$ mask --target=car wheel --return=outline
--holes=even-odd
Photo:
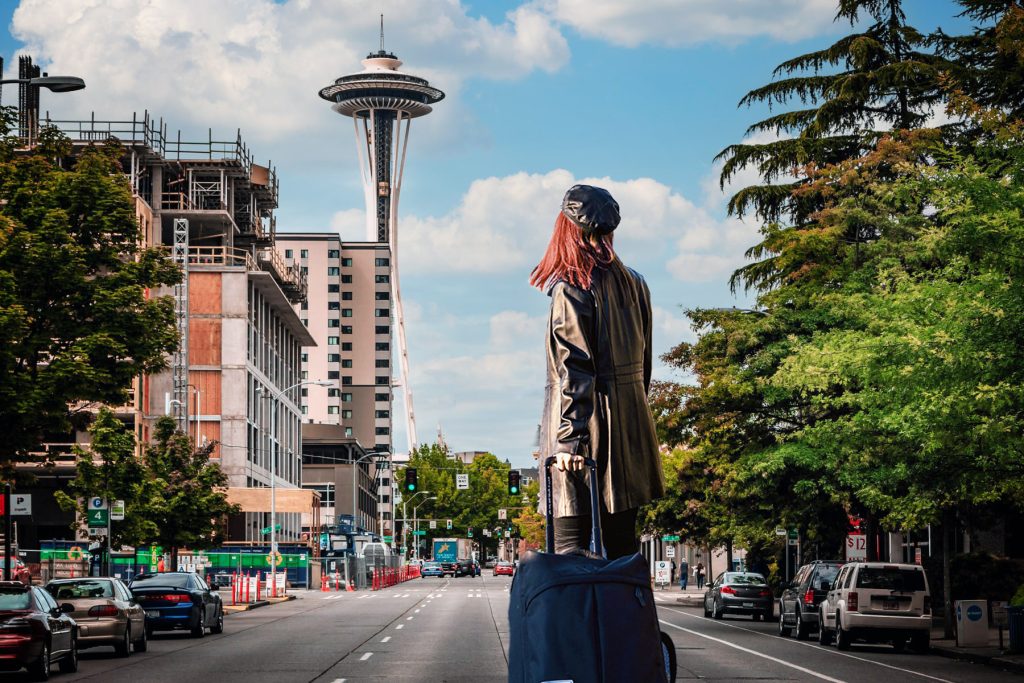
[[[196,624],[190,631],[191,638],[204,638],[206,629],[205,623],[204,612],[201,607]]]
[[[913,651],[919,653],[924,654],[928,653],[930,646],[930,634],[926,631],[920,631],[913,633],[910,639],[910,646]]]
[[[762,617],[762,613],[755,613],[753,614],[752,615],[752,620],[755,621],[760,621]]]
[[[218,611],[218,615],[215,624],[211,628],[211,633],[216,634],[223,633],[224,627],[224,618],[223,607]]]
[[[712,614],[707,605],[707,601],[706,598],[703,602],[703,615],[705,618],[709,618]]]
[[[37,660],[27,667],[29,674],[31,680],[38,681],[45,681],[50,679],[50,649],[49,644],[44,642],[41,653]]]
[[[131,652],[131,629],[130,624],[127,624],[121,641],[114,645],[115,654],[119,657],[128,657]]]
[[[789,637],[791,633],[791,628],[785,624],[785,617],[781,602],[779,606],[778,631],[778,635],[781,637]]]
[[[59,668],[62,673],[74,673],[78,671],[78,653],[77,636],[72,635],[70,651],[60,660]]]
[[[712,606],[712,615],[714,619],[721,620],[724,615],[721,607],[719,606],[717,601],[713,601]]]
[[[826,626],[824,615],[825,614],[819,613],[819,619],[818,642],[821,645],[826,646],[832,644],[832,635],[830,630]]]
[[[849,650],[851,643],[851,638],[850,633],[842,628],[839,612],[836,613],[836,624],[835,643],[838,650]]]
[[[146,628],[143,628],[143,632],[141,638],[134,643],[133,646],[135,652],[146,652],[148,649],[148,638],[150,634],[150,629]]]
[[[802,612],[798,607],[796,614],[795,635],[798,640],[807,640],[809,636],[809,628],[802,618]]]
[[[905,637],[898,637],[891,641],[892,647],[896,653],[902,653],[906,648],[907,642]]]

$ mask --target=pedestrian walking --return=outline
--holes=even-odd
[[[688,584],[689,566],[687,560],[681,560],[679,567],[679,575],[680,589],[684,591],[686,590]]]
[[[614,251],[612,234],[620,222],[619,206],[606,189],[577,184],[566,192],[546,253],[531,273],[530,284],[547,293],[551,299],[547,333],[547,383],[541,429],[541,462],[551,455],[557,459],[552,483],[555,551],[561,554],[588,548],[591,534],[590,506],[583,459],[587,455],[597,462],[602,534],[607,556],[612,559],[639,552],[636,524],[638,508],[665,493],[656,432],[647,399],[652,367],[650,292],[642,276],[624,265]]]
[[[698,562],[695,568],[695,573],[697,588],[699,590],[703,589],[705,580],[705,570],[704,566],[702,562]]]

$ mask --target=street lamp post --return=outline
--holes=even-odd
[[[271,404],[271,427],[270,431],[272,451],[270,455],[271,502],[270,519],[270,564],[272,588],[272,596],[276,598],[277,539],[276,530],[276,508],[277,448],[273,440],[276,429],[276,411]],[[275,398],[279,398],[291,390],[304,385],[314,385],[328,387],[333,386],[332,382],[321,380],[305,380],[277,391],[267,391],[262,385],[256,388],[256,392],[267,397],[269,403]]]
[[[433,500],[437,500],[437,496],[431,496],[426,498],[414,507],[414,532],[418,532],[418,508],[427,502]],[[418,559],[419,543],[419,533],[414,533],[415,550],[414,551],[414,559]]]
[[[352,473],[352,505],[353,535],[358,528],[357,519],[358,506],[357,505],[357,488],[358,464],[368,459],[373,457],[387,454],[387,451],[378,451],[374,450],[352,461],[353,472]],[[376,469],[374,477],[377,480],[379,468]]]

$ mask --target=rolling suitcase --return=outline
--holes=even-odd
[[[551,467],[555,459],[549,456],[544,464],[547,497],[546,553],[527,552],[516,572],[510,592],[509,621],[510,626],[509,683],[668,683],[675,680],[675,653],[670,639],[660,632],[646,558],[639,554],[614,560],[605,559],[601,536],[596,463],[588,457],[584,462],[589,469],[592,522],[590,554],[555,555],[552,511]]]

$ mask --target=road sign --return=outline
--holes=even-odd
[[[505,538],[510,538],[511,536],[511,531],[509,530],[505,530]]]
[[[87,516],[88,521],[87,523],[89,527],[107,527],[109,520],[109,514],[107,509],[104,508],[100,509],[90,509]]]
[[[446,528],[450,531],[453,527],[452,521],[453,520],[450,519],[446,520]]]
[[[268,534],[272,531],[281,531],[281,524],[274,524],[273,529],[269,526],[261,529],[261,534]]]
[[[459,473],[456,476],[456,481],[457,489],[462,490],[469,490],[469,474]]]
[[[662,541],[669,542],[676,542],[680,541],[680,535],[665,535],[662,537]]]
[[[427,530],[414,530],[410,533],[415,536],[425,536],[427,532],[425,531]]]
[[[498,512],[498,519],[501,520],[506,520],[507,518],[507,510],[505,509],[499,509]]]
[[[669,585],[671,581],[671,565],[669,561],[662,560],[655,563],[655,584]]]
[[[437,524],[436,520],[430,520],[429,523],[429,527],[432,531],[433,530],[437,528]]]
[[[393,536],[389,535],[385,535],[384,537],[383,535],[383,541],[386,543],[392,543],[394,539],[393,540]]]
[[[789,530],[788,531],[788,538],[791,540],[797,540],[799,536],[798,532],[799,531],[795,529],[791,529]]]
[[[89,501],[89,510],[107,510],[108,508],[107,502],[105,498],[99,497],[91,497]]]
[[[848,562],[853,561],[866,561],[867,557],[867,545],[866,536],[862,534],[850,534],[847,536],[846,551],[846,559]]]
[[[31,515],[32,511],[31,494],[12,494],[11,497],[12,508],[11,513],[13,515]]]
[[[113,521],[123,521],[125,518],[125,504],[124,500],[115,500],[110,511],[110,519]]]
[[[676,553],[675,546],[667,546],[665,549],[667,558],[674,558]]]
[[[787,530],[783,527],[777,527],[774,532],[776,536],[778,536],[783,537],[787,535]]]

